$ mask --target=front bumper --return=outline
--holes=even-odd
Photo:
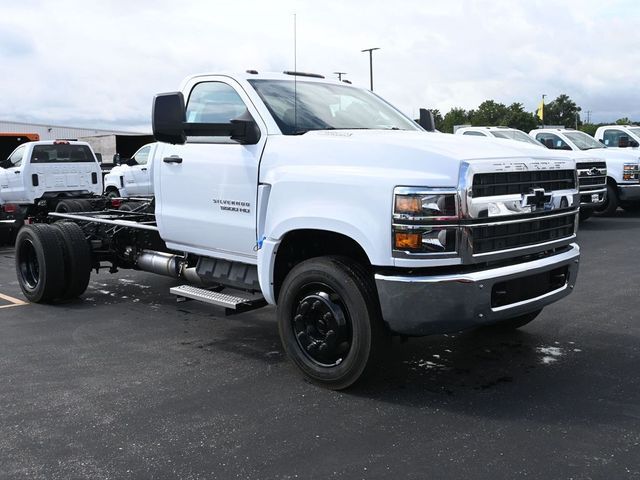
[[[580,190],[580,207],[583,208],[588,208],[588,209],[600,207],[604,204],[606,197],[606,186],[605,188],[590,190]]]
[[[618,194],[620,201],[628,202],[629,201],[640,201],[640,184],[618,184]]]
[[[578,244],[571,244],[567,250],[541,259],[469,273],[425,276],[375,274],[375,279],[384,321],[392,332],[405,335],[416,336],[453,332],[492,323],[536,311],[568,295],[574,287],[578,272],[580,252]],[[496,300],[504,295],[515,300],[505,303]],[[565,275],[558,283],[558,275]]]

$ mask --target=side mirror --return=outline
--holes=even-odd
[[[433,114],[431,111],[423,108],[419,110],[420,115],[419,119],[418,124],[426,130],[426,131],[433,132],[435,131],[435,122]]]
[[[120,155],[119,153],[115,153],[113,157],[113,163],[118,166],[121,164]]]
[[[152,110],[152,128],[154,137],[157,141],[175,144],[184,144],[186,141],[186,135],[184,129],[184,124],[186,120],[185,113],[185,105],[184,98],[181,92],[166,93],[155,95]]]
[[[11,167],[11,163],[9,159],[8,158],[6,159],[1,161],[0,164],[0,168],[5,168],[3,169],[9,168]]]
[[[125,159],[125,161],[126,165],[130,166],[134,166],[138,164],[135,158],[128,158],[130,159]]]
[[[628,136],[620,136],[618,142],[618,147],[622,148],[626,148],[630,146],[630,140]]]
[[[231,124],[235,131],[231,134],[231,139],[239,142],[239,143],[251,145],[259,142],[261,136],[260,129],[248,110],[244,110],[246,111],[238,118],[231,120]]]
[[[629,141],[629,145],[634,148],[638,147],[639,145],[639,144],[636,140],[630,139]]]

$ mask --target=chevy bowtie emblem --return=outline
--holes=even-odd
[[[532,207],[532,211],[544,209],[547,204],[551,202],[551,194],[547,194],[544,189],[540,188],[533,188],[530,194],[524,195],[523,202],[524,205],[528,205]]]
[[[597,175],[601,172],[600,171],[598,168],[594,167],[593,168],[588,171],[587,170],[587,175],[591,176],[593,175]]]

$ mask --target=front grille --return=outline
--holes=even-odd
[[[579,162],[577,165],[578,181],[580,189],[584,191],[586,187],[592,187],[596,186],[601,187],[606,186],[606,162],[598,161],[593,161],[591,162]],[[586,190],[589,190],[593,188],[588,188]]]
[[[579,180],[580,187],[589,186],[597,186],[606,185],[606,176],[592,176],[588,177],[581,177]]]
[[[542,171],[504,172],[494,173],[484,173],[476,174],[473,179],[472,192],[474,198],[491,196],[517,194],[528,194],[535,188],[541,188],[547,191],[570,189],[576,189],[575,170],[544,170]]]
[[[480,254],[517,248],[558,240],[572,236],[575,228],[575,212],[562,216],[549,218],[539,217],[534,218],[530,221],[489,226],[490,225],[469,226],[470,231],[473,254]]]

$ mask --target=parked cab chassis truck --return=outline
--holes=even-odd
[[[571,293],[578,274],[579,248],[575,243],[579,202],[575,163],[542,150],[535,153],[471,138],[427,132],[372,92],[315,75],[292,72],[265,75],[252,71],[237,75],[196,75],[185,80],[180,92],[156,95],[153,107],[153,132],[159,144],[153,175],[155,196],[151,209],[51,214],[66,221],[24,227],[16,240],[16,270],[23,293],[32,302],[60,302],[79,296],[86,290],[91,269],[136,269],[177,278],[186,284],[170,289],[174,294],[224,307],[231,313],[270,304],[277,305],[278,330],[287,355],[308,379],[327,388],[344,389],[375,368],[384,356],[391,335],[418,336],[456,331],[490,324],[513,329],[530,322],[546,306]]]

